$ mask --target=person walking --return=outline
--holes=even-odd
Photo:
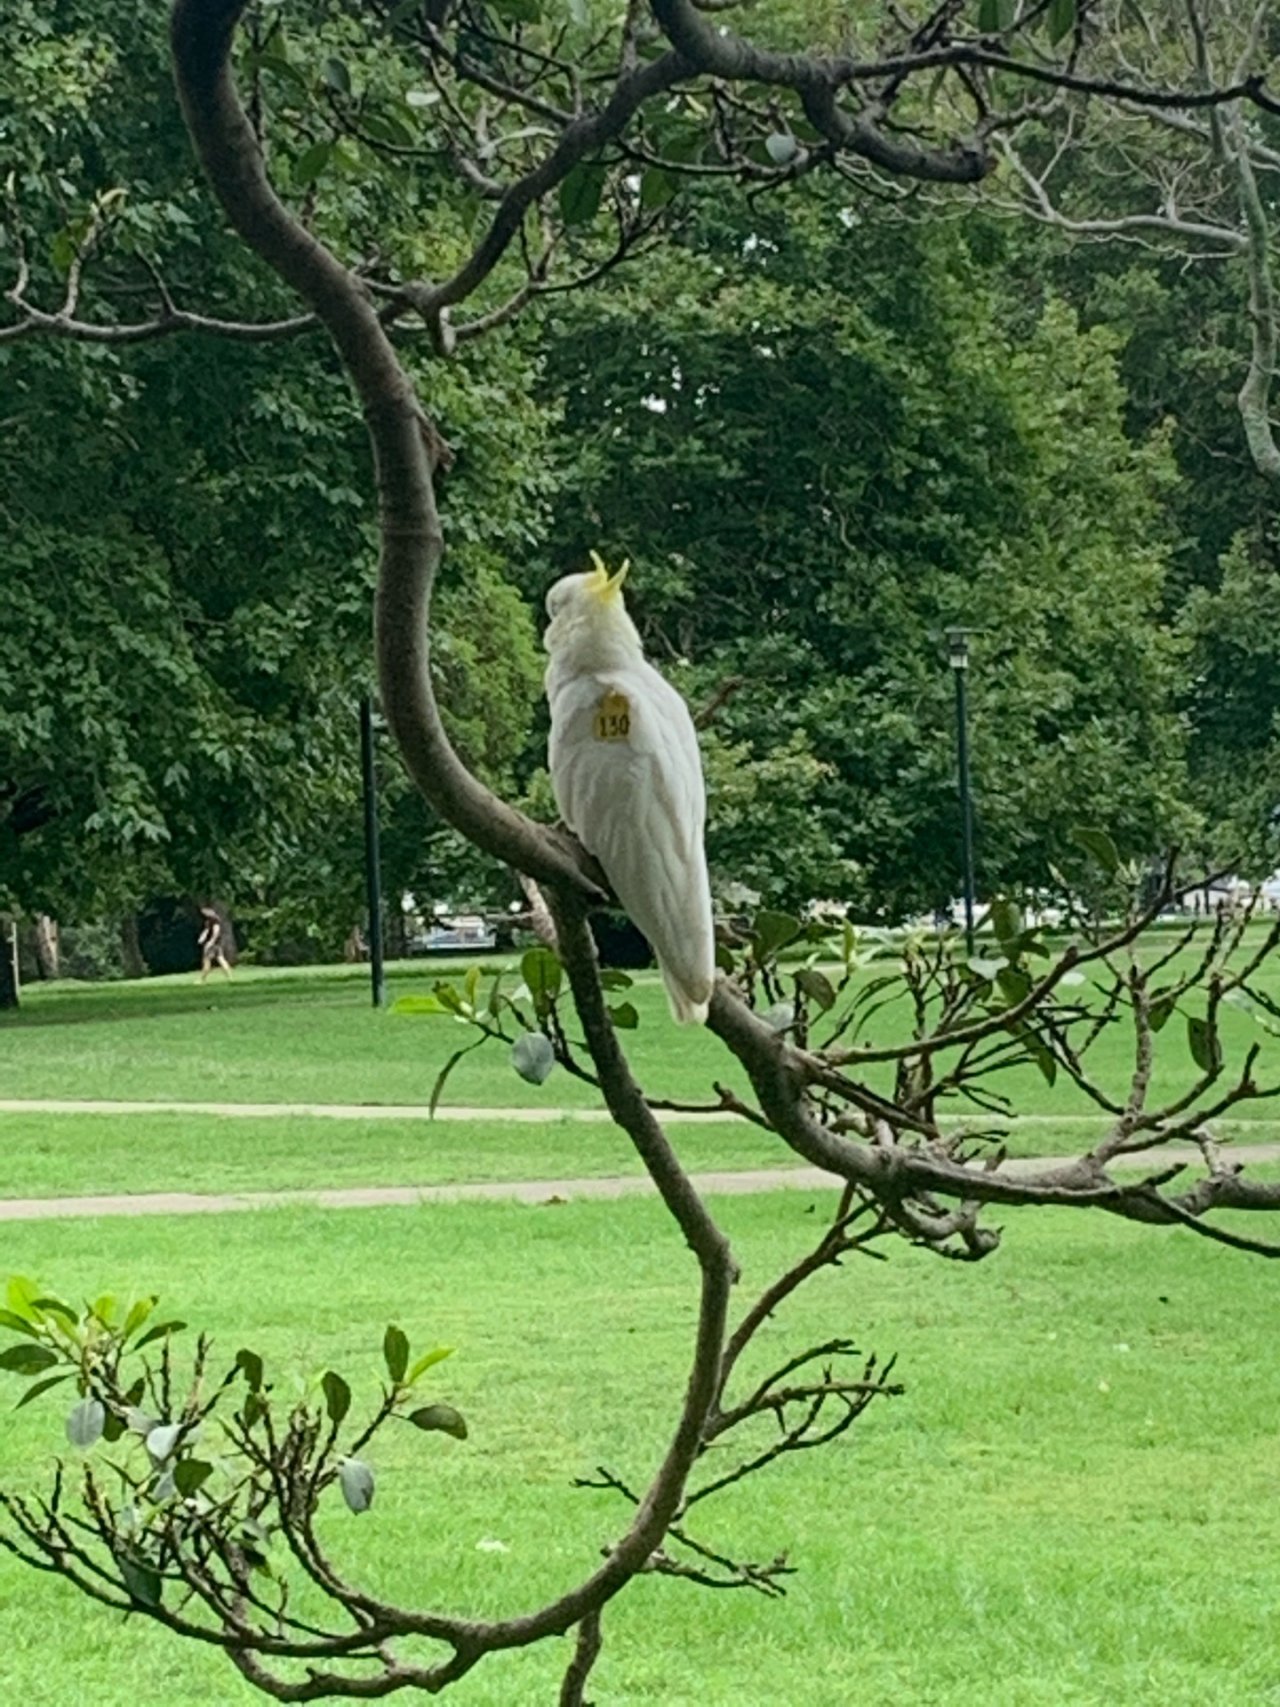
[[[216,964],[230,980],[231,969],[223,947],[223,927],[219,915],[211,907],[201,907],[200,912],[203,923],[198,938],[201,957],[200,984],[205,983],[210,972]]]

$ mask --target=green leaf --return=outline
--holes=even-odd
[[[122,1339],[127,1340],[142,1327],[151,1314],[158,1302],[158,1295],[152,1295],[134,1301],[126,1316],[122,1331]]]
[[[49,1296],[42,1296],[34,1301],[32,1307],[46,1315],[52,1315],[58,1317],[69,1327],[73,1329],[78,1325],[79,1319],[75,1310],[61,1299]]]
[[[1118,852],[1112,839],[1106,831],[1098,828],[1076,827],[1071,832],[1071,840],[1081,848],[1110,876],[1117,872],[1120,862]]]
[[[998,33],[1008,29],[1014,20],[1015,10],[1015,0],[980,0],[978,12],[978,29],[986,33]]]
[[[1020,969],[1006,966],[1001,968],[997,974],[997,982],[1008,1006],[1014,1006],[1023,1001],[1031,990],[1031,981],[1026,972]]]
[[[70,271],[77,253],[77,246],[70,233],[64,230],[58,233],[52,241],[50,248],[50,259],[54,269],[60,277],[66,277]]]
[[[1023,1023],[1019,1023],[1013,1029],[1016,1036],[1049,1085],[1053,1085],[1057,1075],[1057,1059],[1036,1033]]]
[[[374,140],[403,148],[412,148],[417,140],[414,134],[394,113],[386,111],[365,111],[361,121],[364,135]]]
[[[715,946],[715,964],[718,969],[731,974],[735,971],[735,961],[732,951],[726,944],[717,942]]]
[[[1151,1004],[1149,1012],[1149,1024],[1153,1032],[1159,1032],[1166,1023],[1176,1008],[1176,997],[1171,994],[1155,999]]]
[[[0,1370],[26,1376],[41,1373],[58,1363],[58,1355],[45,1346],[37,1344],[17,1344],[0,1352]]]
[[[490,0],[491,9],[517,22],[538,22],[542,15],[541,0]]]
[[[406,104],[416,109],[424,109],[438,103],[441,98],[439,91],[431,89],[414,88],[407,91],[404,97]]]
[[[30,1337],[37,1337],[38,1331],[34,1325],[13,1312],[5,1309],[0,1309],[0,1326],[22,1333]]]
[[[821,1012],[826,1013],[834,1006],[836,999],[836,990],[824,973],[814,968],[808,968],[796,974],[796,984],[816,1007]]]
[[[88,1307],[88,1311],[102,1326],[110,1328],[114,1325],[119,1307],[117,1298],[113,1295],[103,1294]]]
[[[784,166],[793,161],[799,152],[799,147],[794,137],[785,132],[773,132],[766,137],[764,145],[768,157],[775,165]]]
[[[1007,964],[1003,957],[987,958],[972,956],[967,961],[968,970],[981,981],[989,983],[994,981]]]
[[[615,1005],[608,1009],[614,1028],[631,1030],[637,1028],[639,1024],[638,1010],[629,1001]]]
[[[647,209],[657,208],[666,205],[674,198],[679,186],[678,181],[673,174],[661,167],[653,166],[645,170],[641,178],[639,198],[641,207]]]
[[[134,1349],[139,1350],[165,1336],[182,1331],[186,1328],[187,1324],[180,1320],[172,1320],[156,1325],[140,1338]]]
[[[577,226],[590,223],[599,209],[605,184],[605,171],[602,165],[594,163],[581,163],[572,169],[561,182],[558,193],[559,208],[566,225]]]
[[[83,1399],[69,1412],[65,1424],[65,1432],[71,1445],[82,1451],[88,1451],[102,1436],[106,1417],[105,1408],[97,1398],[91,1396]]]
[[[342,1494],[351,1512],[359,1514],[369,1509],[373,1501],[375,1490],[375,1478],[372,1470],[364,1461],[354,1458],[344,1458],[339,1466],[339,1478]]]
[[[518,1075],[527,1082],[537,1085],[543,1084],[555,1067],[554,1049],[548,1038],[540,1032],[529,1032],[522,1035],[514,1044],[511,1051],[511,1064]]]
[[[256,1392],[261,1388],[264,1375],[264,1364],[260,1355],[248,1348],[242,1348],[236,1352],[235,1364],[243,1373],[250,1391]]]
[[[276,75],[283,78],[297,89],[309,92],[307,76],[299,67],[294,65],[279,52],[263,52],[259,57],[259,64]]]
[[[801,922],[791,914],[765,910],[755,916],[752,940],[753,953],[758,964],[763,964],[777,954],[779,950],[801,934]]]
[[[1077,7],[1076,0],[1051,0],[1047,14],[1047,29],[1050,42],[1055,45],[1074,28],[1077,16]]]
[[[406,1385],[413,1385],[427,1370],[446,1359],[453,1354],[454,1348],[450,1346],[438,1346],[418,1358],[407,1372]]]
[[[1187,1038],[1191,1054],[1197,1066],[1205,1073],[1217,1073],[1222,1067],[1222,1054],[1221,1045],[1215,1029],[1204,1019],[1193,1016],[1187,1016]]]
[[[343,61],[334,56],[326,60],[323,73],[324,81],[327,87],[344,96],[351,95],[351,80],[348,68]]]
[[[348,1384],[342,1376],[331,1370],[325,1372],[321,1380],[321,1385],[325,1399],[326,1412],[330,1420],[335,1426],[341,1424],[350,1409],[352,1395]]]
[[[562,967],[558,956],[546,946],[529,949],[522,957],[520,964],[521,975],[538,1016],[542,1017],[548,1012],[562,986]]]
[[[9,1311],[27,1323],[39,1322],[42,1313],[34,1306],[34,1301],[41,1295],[39,1287],[26,1276],[16,1275],[8,1280],[6,1287],[6,1300]]]
[[[294,160],[291,171],[292,182],[296,188],[305,189],[317,180],[328,164],[333,151],[333,144],[330,139],[313,144]]]
[[[457,1410],[447,1404],[432,1404],[409,1413],[407,1420],[420,1430],[444,1432],[458,1439],[466,1439],[468,1431],[465,1420]]]
[[[150,1563],[136,1555],[123,1553],[117,1556],[117,1563],[123,1585],[133,1600],[142,1606],[157,1608],[161,1605],[162,1580],[158,1572]]]
[[[173,1477],[177,1491],[185,1498],[190,1498],[212,1474],[213,1466],[210,1462],[189,1458],[181,1461],[173,1467]]]
[[[403,1381],[408,1366],[409,1352],[409,1342],[403,1331],[397,1326],[393,1324],[388,1326],[384,1334],[383,1349],[385,1363],[392,1383],[398,1385]]]
[[[435,996],[445,1010],[459,1016],[463,1016],[464,1002],[461,992],[451,984],[443,981],[437,981],[433,987]]]
[[[600,972],[600,983],[605,990],[612,991],[632,988],[634,981],[630,975],[618,969],[606,968]]]
[[[45,1378],[32,1384],[15,1403],[14,1410],[21,1408],[55,1386],[72,1378],[73,1371],[68,1371],[61,1374]]]
[[[411,995],[397,998],[391,1005],[390,1012],[394,1014],[430,1014],[437,1015],[451,1011],[436,995]]]
[[[157,1464],[161,1464],[173,1454],[183,1432],[183,1423],[158,1424],[150,1429],[145,1436],[145,1444],[148,1453]]]
[[[1022,933],[1023,925],[1021,910],[1014,901],[1003,898],[993,903],[990,910],[990,921],[997,939],[1003,948],[1012,942]]]

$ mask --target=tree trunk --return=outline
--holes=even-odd
[[[120,921],[120,938],[124,976],[130,979],[143,978],[148,975],[148,967],[142,954],[139,940],[138,919],[136,912],[130,912]]]
[[[16,928],[13,920],[7,916],[0,915],[0,1010],[15,1009],[19,1007],[19,983],[16,953]]]
[[[58,921],[49,915],[39,914],[34,923],[34,946],[39,975],[42,980],[57,980],[60,975],[60,950]]]

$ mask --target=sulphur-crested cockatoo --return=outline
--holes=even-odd
[[[704,846],[705,792],[695,728],[684,700],[645,658],[640,638],[620,595],[627,564],[611,577],[593,552],[594,571],[562,577],[548,592],[545,644],[550,657],[545,683],[551,712],[549,767],[557,803],[567,825],[601,865],[621,903],[654,950],[677,1022],[705,1022],[715,979],[713,917]]]

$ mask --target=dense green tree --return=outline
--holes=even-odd
[[[368,595],[374,564],[364,427],[334,357],[314,335],[282,343],[169,339],[127,349],[16,337],[0,343],[6,422],[5,479],[0,497],[6,619],[0,634],[0,905],[79,916],[126,911],[150,892],[220,893],[265,918],[336,948],[361,909],[355,703],[368,686]],[[0,74],[0,129],[19,164],[10,188],[7,263],[20,245],[37,286],[58,294],[88,223],[100,223],[90,289],[130,297],[144,257],[163,249],[175,301],[247,303],[270,313],[282,294],[225,234],[192,178],[162,41],[133,0],[109,10],[73,4],[25,16],[21,51]],[[447,631],[435,661],[454,739],[481,772],[502,785],[524,736],[540,670],[530,615],[501,576],[505,559],[537,537],[545,510],[544,415],[530,400],[530,362],[509,338],[481,346],[438,387],[439,420],[457,455],[444,506],[452,546]],[[432,819],[396,767],[387,766],[388,862],[391,883],[431,882]],[[374,215],[413,225],[413,195],[377,178],[343,210],[355,230]]]
[[[707,198],[682,248],[661,260],[641,291],[626,278],[563,311],[548,369],[564,409],[565,479],[556,537],[579,548],[601,541],[636,558],[635,599],[654,650],[672,660],[694,696],[732,675],[746,678],[713,725],[735,762],[712,768],[712,859],[726,878],[750,868],[762,893],[794,902],[830,890],[890,913],[943,903],[960,888],[949,680],[940,637],[948,624],[974,627],[973,713],[984,885],[1041,885],[1080,821],[1105,820],[1130,852],[1146,851],[1179,827],[1182,731],[1175,704],[1181,645],[1159,622],[1173,536],[1161,510],[1175,473],[1162,432],[1128,439],[1115,339],[1050,297],[1029,317],[1007,298],[982,232],[904,222],[855,197],[825,194],[777,205]],[[753,846],[715,809],[717,787],[741,790],[754,762],[767,767],[752,804]],[[655,287],[668,305],[660,318],[648,306]]]

